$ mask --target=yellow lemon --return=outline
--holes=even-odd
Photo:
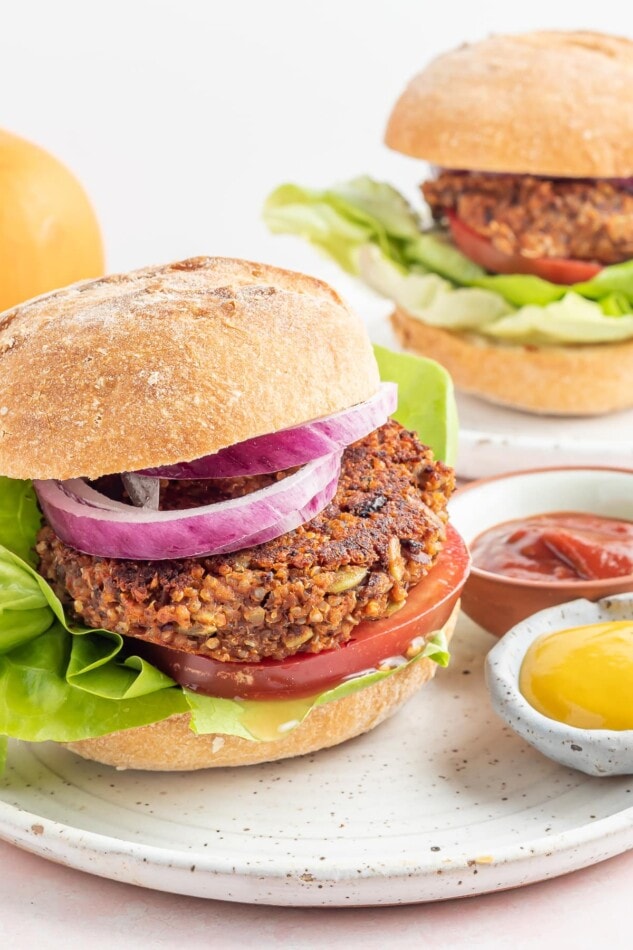
[[[43,149],[11,133],[0,130],[0,312],[34,296],[83,279],[101,276],[104,271],[104,251],[99,227],[94,211],[82,186],[64,165]]]

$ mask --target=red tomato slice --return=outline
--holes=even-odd
[[[455,529],[449,526],[446,540],[435,564],[427,576],[410,591],[405,606],[390,618],[363,622],[356,627],[352,639],[342,647],[317,654],[301,653],[280,661],[264,660],[258,663],[222,662],[139,640],[134,642],[134,651],[170,676],[183,687],[216,697],[260,700],[293,699],[317,694],[363,671],[372,669],[388,658],[404,654],[414,638],[427,635],[441,628],[447,621],[459,597],[470,568],[470,558],[465,544]]]
[[[572,284],[589,280],[604,268],[598,263],[565,258],[547,258],[531,259],[519,254],[508,255],[498,250],[489,240],[467,225],[453,212],[446,212],[453,241],[462,252],[473,261],[490,272],[501,274],[530,274],[557,284]]]

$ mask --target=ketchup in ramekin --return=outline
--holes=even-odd
[[[498,524],[481,533],[470,545],[473,566],[485,571],[512,578],[539,581],[587,581],[626,576],[633,573],[633,522],[586,513],[561,511],[534,515]]]

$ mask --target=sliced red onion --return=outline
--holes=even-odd
[[[249,495],[197,508],[169,511],[154,511],[147,508],[137,508],[109,499],[80,479],[35,481],[34,486],[47,521],[58,536],[71,547],[93,556],[140,560],[157,560],[226,553],[266,542],[287,533],[310,520],[326,506],[335,494],[340,472],[341,453],[337,452],[315,460],[291,475]]]
[[[365,402],[329,416],[315,420],[304,425],[283,430],[245,441],[193,461],[142,470],[140,475],[176,479],[229,478],[271,473],[302,465],[328,454],[340,451],[348,445],[362,438],[385,423],[397,406],[397,384],[385,381],[374,396]]]
[[[611,183],[620,188],[629,192],[633,192],[633,177],[627,177],[623,178],[610,179]]]
[[[132,473],[122,473],[121,478],[131,502],[136,506],[155,510],[159,510],[160,488],[160,483],[158,478]]]

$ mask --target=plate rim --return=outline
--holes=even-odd
[[[520,433],[500,433],[483,429],[461,428],[459,434],[460,443],[472,447],[477,447],[483,443],[520,449],[550,448],[554,447],[558,450],[579,453],[594,453],[598,454],[613,453],[621,453],[623,449],[628,448],[633,460],[633,441],[627,446],[617,440],[611,439],[603,442],[593,439],[579,441],[577,438],[567,436],[557,437],[542,437]]]
[[[418,857],[408,861],[404,855],[398,863],[372,862],[367,857],[350,859],[348,849],[341,855],[317,861],[310,869],[316,882],[356,880],[360,877],[393,878],[405,875],[421,878],[437,874],[438,870],[454,872],[471,870],[473,863],[493,866],[514,865],[555,854],[561,855],[573,848],[586,846],[618,836],[623,838],[623,847],[610,851],[609,857],[633,849],[633,803],[629,806],[599,819],[550,835],[541,836],[497,848],[493,846],[482,856],[487,859],[478,863],[475,857],[451,857],[444,851],[421,862]],[[146,864],[183,871],[195,864],[195,872],[210,875],[234,874],[247,878],[262,878],[263,866],[256,860],[249,864],[240,861],[240,854],[224,850],[219,853],[210,848],[208,853],[177,850],[130,840],[80,828],[21,808],[0,798],[0,838],[11,843],[42,845],[27,848],[33,853],[50,858],[59,851],[51,841],[62,842],[73,851],[89,850],[99,855],[119,854]],[[265,876],[270,879],[282,879],[289,875],[305,870],[305,856],[285,854],[283,862],[275,861],[265,867]],[[598,781],[624,781],[625,776],[615,776]],[[34,825],[43,826],[44,833],[32,831]],[[378,836],[368,840],[374,842],[381,841]],[[12,836],[11,831],[24,838]]]

